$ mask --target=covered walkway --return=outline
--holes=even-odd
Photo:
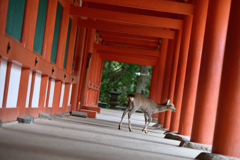
[[[122,131],[117,129],[120,118],[123,111],[110,110],[102,109],[101,114],[98,114],[96,119],[88,118],[72,117],[56,118],[51,121],[42,119],[38,120],[35,120],[34,124],[29,125],[17,123],[15,124],[4,126],[0,131],[0,160],[15,159],[15,160],[22,159],[26,160],[31,159],[59,159],[67,160],[72,159],[94,159],[98,160],[102,159],[107,160],[122,159],[120,160],[129,159],[133,160],[136,159],[147,160],[155,159],[168,160],[193,159],[202,151],[180,147],[178,147],[179,141],[164,139],[164,131],[157,129],[153,127],[149,127],[149,131],[147,135],[141,131],[144,123],[143,113],[135,113],[132,117],[132,124],[133,132],[129,132],[126,124],[127,118],[123,121]]]

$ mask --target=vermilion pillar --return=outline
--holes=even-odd
[[[172,64],[170,80],[169,85],[168,98],[169,98],[171,102],[173,102],[174,92],[176,79],[177,71],[177,67],[179,56],[180,46],[181,42],[182,30],[177,30],[176,33],[175,37],[175,41],[173,55]],[[172,112],[168,111],[166,111],[165,116],[164,124],[163,128],[169,129],[170,125],[171,115]]]
[[[174,97],[174,104],[177,111],[172,113],[171,122],[169,131],[171,132],[178,131],[180,115],[181,111],[181,107],[183,91],[184,84],[185,78],[186,69],[188,53],[189,49],[190,38],[192,26],[192,16],[189,16],[185,15],[184,18],[183,33],[181,46],[180,51],[178,66],[176,82]]]
[[[194,116],[193,125],[192,130],[191,141],[204,144],[212,144],[214,127],[215,123],[217,105],[218,101],[219,92],[221,75],[222,69],[223,57],[225,45],[229,16],[231,0],[225,0],[223,1],[209,1],[209,5],[207,21],[203,48],[201,65],[199,79],[196,101]]]
[[[187,67],[186,76],[183,95],[182,107],[181,111],[179,127],[178,133],[182,135],[189,136],[191,135],[191,133],[195,104],[199,74],[203,43],[205,30],[206,21],[208,5],[209,0],[203,0],[199,1],[196,1],[194,13],[192,31],[191,36],[191,40],[189,50],[188,60]]]
[[[169,42],[167,54],[165,67],[164,76],[162,91],[162,94],[160,103],[165,103],[167,98],[168,98],[169,85],[171,70],[172,62],[173,52],[174,44],[174,40],[169,40]],[[165,114],[165,112],[161,112],[163,113],[157,113],[159,114],[158,117],[158,124],[164,124]]]
[[[240,145],[239,141],[240,137],[240,127],[239,129],[240,123],[240,66],[240,29],[239,31],[240,25],[240,9],[239,11],[240,1],[238,0],[232,0],[230,17],[229,22],[229,26],[227,36],[226,46],[224,58],[222,74],[218,106],[216,121],[213,144],[212,147],[212,152],[229,156],[240,158]]]
[[[79,89],[80,81],[82,77],[80,76],[82,63],[83,59],[83,54],[85,42],[86,29],[81,27],[79,27],[78,30],[76,43],[76,47],[74,63],[74,74],[79,74],[80,78],[79,79],[79,83],[75,84],[74,83],[72,87],[71,104],[71,110],[75,111],[77,109],[78,105],[78,99]]]

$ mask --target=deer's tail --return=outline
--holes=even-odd
[[[127,101],[129,102],[133,102],[134,100],[134,95],[133,94],[129,94],[127,97]]]

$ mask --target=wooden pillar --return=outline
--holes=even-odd
[[[80,91],[79,88],[80,82],[82,78],[81,74],[80,76],[81,70],[84,68],[81,68],[83,61],[84,48],[85,44],[86,29],[81,27],[79,27],[78,30],[76,44],[75,54],[74,63],[74,74],[79,74],[79,83],[75,84],[72,85],[71,105],[71,110],[74,111],[77,109],[78,105],[78,96]]]
[[[88,83],[90,79],[90,77],[91,71],[90,73],[91,68],[90,68],[86,71],[84,72],[87,72],[85,82],[86,82],[84,86],[83,87],[84,91],[82,99],[82,105],[91,105],[89,104],[88,104],[87,100],[89,95]],[[93,45],[94,41],[95,31],[94,29],[89,29],[88,31],[89,33],[87,39],[86,50],[86,54],[85,52],[86,56],[88,53],[93,53]],[[89,66],[91,67],[91,61]],[[86,59],[85,59],[86,61],[88,60]],[[85,65],[84,67],[86,67]]]
[[[171,72],[171,76],[169,85],[169,89],[168,96],[171,102],[172,101],[173,101],[175,85],[177,72],[177,68],[179,56],[180,47],[182,34],[182,30],[177,30],[179,31],[176,31],[174,48],[172,64]],[[169,129],[170,125],[171,116],[172,112],[168,111],[166,111],[165,116],[164,125],[163,127],[167,129]]]
[[[168,98],[169,86],[170,77],[172,64],[173,55],[174,41],[175,40],[169,40],[168,50],[167,55],[165,67],[164,76],[162,91],[162,94],[160,103],[165,103],[167,98]],[[163,113],[157,113],[159,114],[158,117],[158,124],[164,124],[165,116],[165,112],[161,112]]]
[[[173,102],[177,111],[173,113],[172,114],[170,127],[169,131],[171,132],[178,131],[180,115],[181,111],[181,107],[183,91],[184,84],[185,78],[186,69],[188,53],[189,49],[190,38],[192,25],[192,16],[189,16],[185,15],[184,18],[183,33],[181,46],[180,51],[178,66],[176,83],[174,96],[174,100]]]
[[[196,1],[194,13],[192,30],[191,39],[189,50],[189,53],[187,67],[184,91],[183,96],[182,107],[179,126],[179,130],[178,133],[182,135],[189,136],[191,135],[192,126],[195,104],[197,91],[197,87],[199,75],[200,66],[202,51],[206,22],[207,12],[209,0],[202,0],[200,1]]]
[[[227,36],[225,53],[224,57],[222,74],[218,106],[216,121],[213,144],[212,147],[212,153],[222,154],[228,156],[240,158],[240,145],[239,141],[240,137],[239,133],[240,131],[240,116],[239,118],[240,112],[240,78],[240,46],[240,9],[239,11],[240,1],[238,0],[232,0],[228,31]]]
[[[6,24],[7,18],[8,6],[9,0],[1,0],[0,3],[0,25],[1,23],[0,28],[0,34],[5,34]]]
[[[40,112],[44,112],[45,103],[47,91],[48,87],[47,89],[48,83],[48,76],[46,75],[42,75],[41,78],[40,92],[39,95],[39,104]]]
[[[53,43],[54,29],[56,16],[57,4],[58,1],[56,0],[49,0],[48,3],[48,7],[46,17],[45,27],[44,31],[43,44],[42,52],[42,56],[46,61],[50,62],[51,55],[52,43]]]
[[[209,6],[206,27],[203,49],[202,56],[199,79],[196,101],[194,117],[192,130],[191,141],[204,144],[212,144],[214,127],[215,123],[217,105],[218,101],[219,92],[221,75],[222,69],[223,57],[225,45],[229,16],[231,0],[227,0],[223,1],[209,1]]]
[[[22,34],[21,41],[24,47],[29,50],[32,51],[33,51],[34,40],[35,32],[37,17],[39,0],[34,1],[30,0],[27,0],[26,2],[24,16]],[[26,102],[27,94],[29,80],[30,70],[31,69],[27,68],[22,67],[20,81],[19,90],[18,94],[17,107],[19,107],[20,110],[19,115],[24,115],[25,113]]]

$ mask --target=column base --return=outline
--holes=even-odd
[[[71,115],[74,116],[82,117],[86,118],[87,117],[87,113],[76,111],[71,111]]]
[[[219,154],[211,153],[203,152],[199,154],[195,159],[204,160],[240,160],[239,158],[232,157],[228,156],[226,156]]]
[[[175,140],[181,141],[185,140],[183,141],[189,141],[190,139],[190,137],[179,135],[174,132],[170,133],[166,133],[165,137],[163,138]]]
[[[2,122],[0,118],[0,130],[2,127]]]
[[[212,149],[212,145],[208,145],[197,143],[191,142],[188,140],[182,140],[180,144],[178,145],[181,147],[190,148],[200,150],[207,151],[211,152]]]
[[[63,116],[59,114],[54,114],[54,116],[52,117],[57,118],[63,118]]]
[[[34,122],[34,117],[30,115],[26,114],[23,116],[18,116],[17,119],[18,123],[29,124],[35,123]]]
[[[68,112],[63,112],[63,116],[70,117],[70,113]]]
[[[39,118],[42,119],[52,120],[52,119],[49,113],[45,112],[41,112],[43,113],[39,113]]]

